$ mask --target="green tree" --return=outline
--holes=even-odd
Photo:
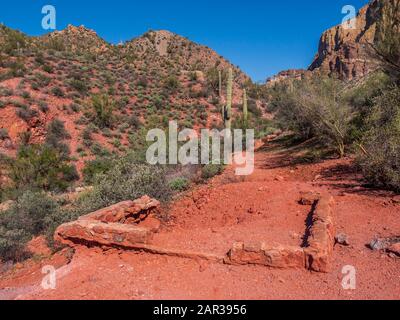
[[[97,94],[92,96],[91,104],[94,112],[94,121],[98,126],[103,128],[106,127],[112,127],[114,120],[113,112],[115,108],[115,102],[111,99],[109,95],[105,94]]]
[[[378,54],[388,65],[389,69],[395,69],[400,73],[400,0],[387,0],[379,2],[379,20],[378,18],[376,37],[374,47],[375,50]]]

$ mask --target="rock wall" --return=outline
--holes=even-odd
[[[314,60],[309,68],[310,71],[318,70],[329,73],[337,73],[339,77],[345,80],[350,80],[361,77],[376,69],[379,65],[378,61],[372,57],[371,46],[368,44],[374,42],[378,17],[378,9],[381,0],[375,0],[360,10],[356,19],[355,29],[347,29],[340,25],[334,27],[324,32],[320,39],[318,52]]]

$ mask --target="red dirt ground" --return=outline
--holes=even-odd
[[[57,288],[53,290],[44,290],[39,287],[43,276],[40,272],[42,265],[60,265],[60,261],[67,261],[64,252],[38,262],[30,261],[1,276],[0,283],[0,299],[220,299],[400,299],[400,259],[369,250],[366,246],[375,236],[391,237],[400,235],[400,206],[391,200],[395,196],[388,192],[364,189],[360,178],[352,168],[350,159],[329,160],[316,164],[295,164],[296,150],[282,150],[268,144],[256,153],[256,169],[253,175],[243,179],[234,176],[232,168],[206,185],[189,192],[173,204],[169,210],[171,220],[154,239],[154,244],[170,248],[191,250],[199,252],[225,254],[235,241],[276,243],[301,245],[306,226],[306,219],[311,207],[297,204],[301,191],[327,191],[334,195],[337,233],[347,233],[350,239],[350,247],[335,246],[332,270],[329,274],[314,273],[304,270],[280,270],[257,266],[231,266],[203,261],[112,249],[105,251],[99,248],[78,247],[71,262],[57,271]],[[342,268],[347,265],[355,266],[357,273],[357,289],[348,291],[341,288]]]

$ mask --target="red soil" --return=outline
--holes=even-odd
[[[97,248],[77,247],[71,263],[59,270],[56,290],[42,290],[39,286],[43,275],[37,272],[39,263],[29,262],[18,270],[14,270],[1,276],[0,288],[9,287],[16,288],[10,291],[0,290],[5,298],[38,299],[374,299],[400,299],[400,259],[369,250],[366,246],[375,236],[390,237],[400,234],[400,205],[391,201],[394,195],[388,192],[370,190],[362,188],[360,178],[352,169],[350,160],[328,160],[317,164],[295,165],[294,151],[277,151],[269,145],[256,153],[256,169],[254,174],[244,179],[235,177],[231,168],[208,184],[197,188],[176,201],[169,210],[171,220],[154,239],[154,244],[170,248],[183,249],[209,253],[226,253],[235,241],[276,243],[301,245],[306,226],[306,219],[311,207],[297,204],[302,191],[327,191],[335,197],[336,226],[338,233],[346,233],[350,239],[350,247],[335,246],[332,272],[324,275],[303,270],[280,270],[257,266],[231,266],[209,262],[112,249],[107,251]],[[355,266],[357,273],[357,289],[348,291],[342,289],[342,268],[347,265]],[[59,254],[39,264],[56,264]]]

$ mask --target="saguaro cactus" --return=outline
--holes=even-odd
[[[227,91],[227,97],[226,106],[224,111],[225,115],[224,116],[225,128],[227,129],[231,129],[231,124],[232,118],[231,120],[232,112],[232,103],[233,83],[233,73],[232,68],[229,68],[228,76]]]
[[[219,99],[223,98],[222,97],[222,74],[221,70],[218,71],[219,83]]]
[[[245,88],[243,91],[243,121],[245,125],[246,127],[248,123],[248,107],[247,92]]]

